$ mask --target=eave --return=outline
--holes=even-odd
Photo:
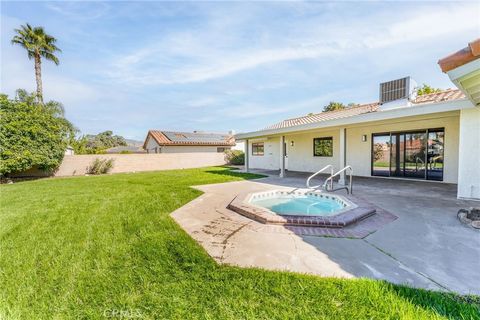
[[[406,117],[432,114],[444,112],[453,111],[470,108],[475,106],[467,99],[456,100],[434,103],[429,103],[417,105],[409,107],[404,107],[393,109],[362,114],[350,117],[330,120],[278,129],[264,130],[254,131],[235,135],[235,140],[242,140],[267,136],[290,133],[294,133],[334,127],[351,125],[376,121],[389,120]]]
[[[475,106],[480,106],[480,58],[475,60],[447,72],[447,74],[451,80],[465,95]]]

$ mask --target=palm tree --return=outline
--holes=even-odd
[[[65,112],[64,106],[60,102],[51,100],[45,103],[40,103],[40,106],[44,111],[49,113],[56,117],[60,118],[64,118]],[[26,103],[29,105],[34,105],[37,103],[38,95],[34,93],[29,93],[24,89],[16,89],[16,100]]]
[[[43,27],[36,27],[32,28],[28,23],[25,25],[21,25],[21,29],[14,29],[16,35],[12,38],[11,43],[21,45],[25,50],[26,48],[29,59],[34,59],[35,67],[35,72],[37,88],[37,97],[40,103],[43,103],[43,97],[41,75],[41,57],[54,62],[57,66],[59,63],[59,59],[53,54],[56,52],[62,52],[55,44],[57,40],[53,37],[45,33]]]

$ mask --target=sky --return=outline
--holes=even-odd
[[[64,104],[67,118],[84,134],[93,134],[107,130],[131,139],[143,140],[149,129],[187,131],[246,132],[256,130],[285,119],[321,111],[331,100],[346,103],[365,103],[378,101],[379,83],[411,75],[419,84],[425,83],[440,88],[452,88],[452,84],[436,63],[439,59],[466,46],[468,42],[480,37],[480,2],[383,2],[379,1],[335,2],[154,2],[98,2],[29,2],[1,1],[0,92],[13,96],[17,88],[35,91],[34,64],[23,49],[10,43],[15,28],[27,22],[34,26],[43,26],[47,32],[58,39],[60,66],[46,61],[42,64],[44,99],[60,101]]]

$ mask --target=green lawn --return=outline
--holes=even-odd
[[[169,216],[172,211],[199,196],[201,192],[189,186],[232,181],[254,177],[232,172],[225,168],[200,169],[39,180],[0,186],[0,319],[84,319],[113,317],[152,319],[185,319],[189,318],[212,319],[314,319],[480,319],[478,297],[464,297],[409,288],[371,280],[345,280],[217,265],[196,242],[185,233]]]

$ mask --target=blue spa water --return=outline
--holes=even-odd
[[[335,200],[307,195],[279,195],[273,198],[257,199],[251,200],[252,204],[266,208],[267,208],[279,215],[295,215],[302,216],[307,215],[328,216],[336,214],[341,209],[345,208]]]

